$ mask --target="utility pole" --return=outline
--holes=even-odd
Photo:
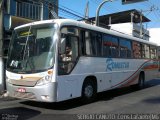
[[[143,18],[142,9],[140,12],[140,38],[144,39],[143,38],[143,26],[142,21],[143,23]]]
[[[88,20],[89,16],[89,0],[86,5],[84,18],[86,19],[84,20]]]
[[[99,26],[99,12],[102,6],[107,2],[111,1],[112,3],[112,0],[104,0],[98,7],[96,13],[96,26]]]
[[[140,13],[140,38],[144,38],[143,37],[146,33],[147,32],[143,33],[143,13],[146,12],[152,12],[158,10],[159,10],[159,9],[155,7],[155,5],[151,6],[149,10],[141,10]]]
[[[5,85],[4,76],[4,67],[3,52],[3,16],[4,10],[3,12],[4,8],[3,2],[5,1],[1,0],[0,0],[0,92],[4,91],[4,83]]]

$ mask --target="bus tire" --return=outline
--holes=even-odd
[[[144,74],[142,73],[140,73],[139,78],[138,85],[138,89],[143,89],[145,86],[145,81]]]
[[[82,90],[82,101],[85,103],[89,103],[94,101],[96,97],[97,91],[97,87],[96,83],[92,80],[86,80],[83,85]]]

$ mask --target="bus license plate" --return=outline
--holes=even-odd
[[[25,93],[26,91],[26,89],[24,88],[19,88],[18,87],[17,92]]]

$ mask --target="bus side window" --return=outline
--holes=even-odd
[[[151,59],[156,59],[157,57],[157,51],[156,47],[152,46],[150,46],[150,51]]]
[[[128,40],[120,38],[119,45],[120,43],[120,57],[123,58],[131,58],[132,57],[131,52],[132,54],[131,50],[132,52],[131,44],[132,43]]]
[[[141,58],[143,55],[143,51],[141,50],[142,48],[140,43],[135,41],[132,42],[133,54],[133,58]]]
[[[101,44],[102,46],[101,33],[100,35],[97,31],[97,33],[93,31],[88,31],[86,30],[85,32],[85,30],[81,32],[82,46],[81,45],[82,49],[82,53],[83,55],[92,56],[101,56],[102,50]]]
[[[148,49],[150,49],[149,45],[145,44],[142,44],[142,54],[143,52],[142,57],[145,58],[150,58],[150,50]]]
[[[91,55],[92,54],[91,47],[91,39],[90,32],[86,31],[85,34],[85,42],[86,52],[85,50],[86,54],[87,55]]]
[[[85,31],[83,30],[81,30],[80,35],[80,49],[79,49],[81,54],[84,55],[86,55],[86,51],[85,38]]]
[[[118,38],[110,35],[104,35],[103,38],[103,56],[107,57],[111,57],[115,58],[119,57],[119,51]]]

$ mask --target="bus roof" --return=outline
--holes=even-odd
[[[78,21],[69,19],[55,19],[51,20],[48,20],[38,21],[22,25],[15,28],[16,29],[22,28],[25,27],[32,25],[37,25],[51,23],[56,23],[60,26],[67,25],[71,26],[75,26],[91,30],[104,33],[116,36],[123,38],[129,39],[135,41],[141,42],[146,44],[155,45],[153,46],[158,46],[157,44],[146,40],[131,36],[127,34],[118,32],[118,31],[111,30],[100,27],[93,25],[87,24],[82,21]]]

